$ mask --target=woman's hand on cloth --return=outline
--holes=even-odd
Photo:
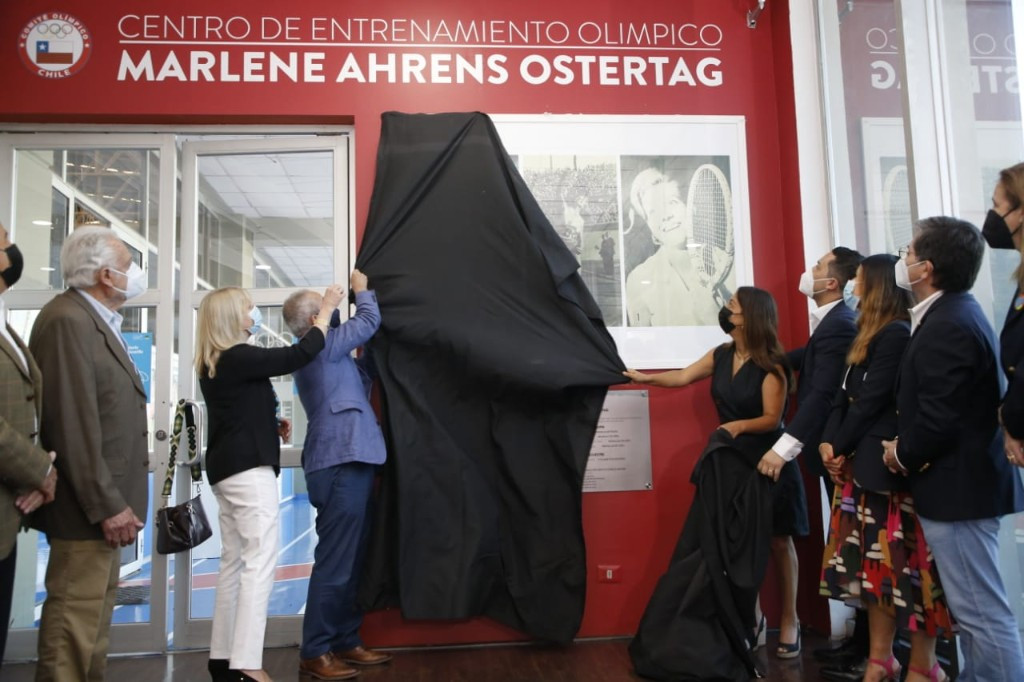
[[[628,369],[623,372],[623,375],[629,378],[633,383],[642,384],[649,384],[653,382],[653,376],[633,369]]]
[[[733,421],[721,424],[718,428],[727,432],[734,438],[743,433],[743,427],[741,421]]]

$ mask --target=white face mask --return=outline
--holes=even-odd
[[[814,283],[820,281],[828,281],[835,278],[829,278],[815,279],[811,271],[807,269],[801,276],[799,284],[799,291],[808,297],[812,297],[825,291],[825,287],[819,290],[815,290]]]
[[[125,276],[127,281],[126,289],[120,289],[116,287],[111,287],[123,294],[127,299],[131,299],[143,293],[146,289],[146,274],[133,260],[127,272],[123,272],[110,268],[111,271]]]
[[[253,336],[257,335],[262,324],[262,315],[260,309],[254,305],[249,314],[252,322],[251,326],[246,330]]]
[[[910,280],[909,271],[909,267],[915,267],[927,261],[919,261],[908,266],[903,258],[895,262],[894,269],[895,283],[901,288],[911,292],[912,286],[922,280],[923,276],[913,281]]]
[[[849,280],[844,287],[844,299],[848,307],[855,310],[859,303],[860,297],[855,294],[854,291],[856,283],[855,280]]]

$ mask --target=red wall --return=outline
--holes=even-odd
[[[253,123],[268,125],[320,121],[354,123],[357,232],[361,237],[373,180],[382,111],[430,112],[476,110],[492,113],[684,114],[745,115],[755,283],[776,295],[782,317],[784,342],[801,342],[806,336],[806,300],[795,291],[798,275],[804,269],[787,6],[786,0],[770,2],[753,31],[746,27],[746,13],[753,0],[650,0],[642,4],[594,0],[491,2],[448,0],[405,3],[394,0],[308,0],[298,5],[260,0],[209,2],[141,3],[131,1],[23,0],[0,5],[0,85],[5,96],[0,103],[0,121],[38,122]],[[722,84],[671,85],[527,84],[513,69],[527,52],[551,57],[561,50],[505,48],[406,47],[380,44],[350,49],[361,60],[369,53],[501,53],[508,56],[510,77],[504,84],[407,84],[332,82],[347,49],[310,45],[308,28],[297,30],[295,50],[326,52],[326,83],[153,82],[118,81],[117,74],[123,50],[137,58],[148,47],[159,62],[171,49],[185,53],[185,45],[127,45],[117,27],[122,16],[161,12],[175,16],[245,17],[257,25],[261,17],[296,18],[296,26],[307,27],[313,17],[490,20],[564,22],[569,27],[652,23],[704,26],[716,50],[673,52],[687,59],[695,73],[697,61],[708,56],[721,60]],[[586,494],[584,517],[591,580],[581,637],[632,633],[656,580],[665,567],[693,495],[688,476],[708,434],[717,422],[706,384],[679,390],[653,390],[650,400],[653,492]],[[14,48],[24,27],[39,14],[56,10],[74,15],[88,30],[92,52],[76,74],[65,78],[42,78],[30,69]],[[364,632],[371,644],[382,645],[505,640],[519,635],[486,621],[456,624],[408,623],[392,612],[369,616]],[[822,624],[823,600],[815,597],[821,542],[801,543],[804,569],[801,608],[804,620]],[[615,38],[603,40],[604,51],[564,49],[564,53],[646,55],[653,53],[615,45]],[[612,584],[595,582],[596,564],[620,564],[623,581]],[[215,47],[196,47],[240,58],[241,51],[266,49],[225,39]],[[771,576],[764,594],[770,617],[773,611]],[[124,33],[132,33],[141,23],[128,19]],[[682,40],[695,38],[695,28],[683,28]]]

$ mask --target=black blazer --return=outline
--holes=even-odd
[[[946,292],[932,304],[908,344],[899,375],[897,393],[899,443],[896,451],[901,464],[910,471],[909,480],[917,511],[924,518],[947,522],[996,517],[1024,509],[1024,491],[1014,467],[1006,459],[996,414],[1001,394],[994,333],[972,294]]]
[[[894,393],[901,359],[910,339],[910,325],[907,321],[893,320],[883,327],[868,344],[866,359],[862,363],[848,367],[844,389],[841,385],[833,401],[831,412],[821,440],[831,444],[836,455],[844,455],[850,458],[855,480],[862,488],[878,492],[888,492],[907,488],[905,478],[891,473],[882,461],[882,440],[892,440],[897,432],[897,413]]]
[[[1012,437],[1019,439],[1024,438],[1024,376],[1017,378],[1016,371],[1024,360],[1024,309],[1016,310],[1012,300],[1000,337],[1000,356],[1002,367],[1008,382],[1001,409],[1003,425]],[[1019,287],[1014,296],[1014,302],[1021,293]]]
[[[314,326],[296,345],[268,349],[242,343],[225,350],[217,361],[215,378],[200,377],[200,386],[206,403],[209,427],[206,457],[207,476],[211,486],[232,475],[261,466],[273,466],[277,474],[280,463],[280,444],[276,414],[277,402],[269,377],[291,373],[312,361],[325,345],[324,334]]]
[[[785,431],[803,444],[804,458],[808,471],[817,476],[827,475],[818,451],[822,433],[831,410],[832,400],[841,381],[846,364],[845,359],[850,345],[856,335],[855,313],[841,300],[834,308],[829,311],[812,334],[806,346],[790,352],[788,358],[793,369],[799,373],[797,387],[797,410]]]

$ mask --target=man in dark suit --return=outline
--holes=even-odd
[[[773,491],[775,499],[775,529],[772,540],[772,553],[779,575],[782,610],[778,656],[788,658],[799,654],[799,625],[796,610],[798,563],[792,536],[808,534],[806,495],[795,459],[805,449],[811,454],[803,459],[810,472],[826,480],[826,489],[831,491],[831,483],[818,453],[818,448],[834,395],[841,382],[847,352],[856,334],[855,313],[844,302],[844,291],[848,282],[854,278],[862,257],[857,251],[844,247],[836,247],[824,255],[801,277],[800,291],[815,301],[816,307],[810,314],[811,337],[805,346],[789,353],[790,366],[798,373],[797,410],[779,440],[763,457],[758,466],[759,471],[779,483]]]
[[[935,216],[918,222],[909,251],[896,267],[897,284],[912,290],[918,305],[911,309],[912,336],[902,362],[897,389],[898,425],[897,440],[885,442],[884,462],[893,470],[908,475],[917,513],[937,566],[950,610],[960,627],[964,665],[958,680],[1024,680],[1024,660],[1018,628],[999,572],[998,539],[1000,516],[1024,510],[1024,493],[1016,470],[1007,460],[997,417],[1001,390],[994,332],[970,291],[983,258],[984,242],[978,229],[963,220]]]
[[[16,536],[22,524],[22,516],[53,500],[56,482],[56,471],[52,465],[54,453],[48,453],[37,444],[38,425],[42,395],[42,382],[39,369],[25,345],[10,325],[0,322],[0,508],[4,509],[0,517],[0,666],[2,664],[10,615],[16,563]],[[0,223],[0,295],[18,280],[23,268],[23,260],[18,247],[10,242],[6,229]],[[0,321],[6,320],[6,305],[0,297]]]
[[[349,679],[358,673],[346,664],[366,666],[386,663],[392,656],[364,648],[359,635],[363,614],[355,602],[368,538],[370,503],[377,467],[385,462],[386,452],[384,439],[369,399],[371,382],[365,368],[352,359],[351,352],[368,342],[380,326],[380,314],[375,293],[368,289],[367,276],[355,269],[350,278],[351,291],[355,294],[356,314],[343,324],[335,310],[324,350],[310,363],[294,373],[295,384],[309,421],[301,459],[311,502],[316,508],[317,547],[309,587],[300,654],[300,674],[330,680]],[[295,293],[285,301],[282,313],[289,328],[296,337],[302,337],[314,323],[322,299],[319,293],[308,290]]]
[[[34,323],[29,346],[43,374],[43,401],[41,439],[44,447],[59,453],[55,462],[59,475],[55,501],[34,514],[31,525],[46,533],[51,549],[45,580],[47,596],[42,609],[36,681],[103,680],[105,671],[111,620],[119,574],[121,548],[133,544],[148,506],[146,393],[121,335],[119,310],[129,298],[145,290],[145,273],[135,264],[127,247],[110,228],[85,227],[76,229],[65,241],[61,254],[62,275],[69,289],[45,305]]]

